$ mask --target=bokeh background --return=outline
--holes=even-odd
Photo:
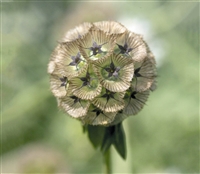
[[[51,53],[66,31],[85,21],[91,22],[105,20],[114,20],[120,22],[130,30],[143,35],[149,45],[157,60],[158,74],[158,89],[150,95],[147,105],[137,116],[130,117],[123,122],[127,138],[128,156],[126,161],[121,159],[113,147],[112,150],[112,165],[114,173],[199,173],[199,59],[199,1],[177,2],[173,1],[113,2],[104,2],[64,1],[60,2],[44,1],[3,1],[1,5],[1,63],[2,81],[1,129],[1,173],[67,173],[71,174],[78,173],[102,173],[103,169],[101,153],[91,145],[86,134],[83,134],[81,123],[69,117],[57,108],[56,100],[51,93],[49,87],[49,77],[47,73],[47,66]]]

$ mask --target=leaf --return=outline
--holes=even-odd
[[[121,122],[119,124],[112,126],[108,127],[98,126],[87,125],[87,127],[85,127],[88,132],[88,136],[91,142],[95,148],[96,148],[101,145],[101,150],[104,155],[108,150],[112,144],[113,144],[115,148],[120,155],[123,159],[126,159],[126,142],[124,130]]]
[[[120,155],[123,159],[126,159],[126,152],[127,154],[126,145],[126,140],[125,133],[123,128],[122,123],[118,123],[120,124],[115,125],[115,131],[114,135],[113,144],[115,148]]]
[[[109,126],[111,127],[106,127],[105,130],[105,132],[101,148],[101,151],[104,153],[108,152],[107,151],[110,147],[112,145],[115,131],[115,126]]]
[[[105,131],[105,127],[101,126],[95,126],[89,125],[87,126],[88,134],[89,139],[94,147],[95,148],[96,148],[101,145]]]

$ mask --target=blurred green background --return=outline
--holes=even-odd
[[[199,2],[150,1],[140,2],[72,2],[66,1],[58,2],[10,1],[1,3],[1,56],[2,64],[1,69],[2,73],[1,144],[2,173],[99,173],[103,172],[101,152],[95,150],[88,140],[87,135],[82,133],[82,128],[79,122],[69,117],[57,108],[56,100],[51,93],[49,87],[49,77],[47,73],[47,66],[51,53],[66,31],[85,21],[91,22],[105,20],[112,20],[119,21],[132,31],[143,35],[156,57],[158,68],[158,89],[150,95],[147,105],[136,117],[130,117],[124,121],[124,125],[127,138],[128,156],[126,161],[122,160],[113,147],[112,154],[113,173],[199,173],[199,66]]]

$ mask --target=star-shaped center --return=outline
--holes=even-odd
[[[120,67],[116,67],[113,62],[111,62],[109,67],[105,68],[105,69],[108,73],[108,77],[112,77],[112,76],[116,78],[118,77],[120,69]]]
[[[90,83],[91,79],[90,74],[87,72],[85,77],[81,77],[80,80],[83,82],[82,87],[85,86],[89,86],[90,88]]]
[[[98,108],[96,108],[91,111],[96,113],[96,117],[95,118],[93,121],[101,114],[108,118],[109,119],[111,118],[105,114],[104,113],[103,111]]]
[[[89,57],[94,56],[103,52],[102,50],[102,46],[106,44],[107,42],[100,45],[99,45],[94,41],[92,45],[93,46],[85,49],[88,49],[92,51],[92,55]]]
[[[67,77],[62,77],[64,78],[60,78],[61,83],[62,82],[60,86],[65,86],[66,87],[68,81]]]
[[[117,44],[120,50],[120,53],[123,54],[129,55],[129,51],[130,53],[133,49],[134,48],[129,48],[127,43],[125,42],[124,46]]]
[[[72,66],[76,66],[77,67],[80,62],[84,60],[81,59],[81,55],[79,51],[76,56],[71,56],[72,62],[71,61],[69,65]]]
[[[117,92],[112,92],[106,89],[106,93],[100,97],[105,98],[106,98],[107,101],[107,103],[110,98],[116,99],[114,97],[114,94]]]
[[[105,115],[102,110],[101,110],[97,108],[96,108],[92,110],[92,112],[96,112],[96,117],[100,115],[101,114]]]

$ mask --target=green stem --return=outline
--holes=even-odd
[[[111,160],[110,151],[110,147],[104,154],[104,160],[105,170],[105,174],[111,174],[112,173],[111,168]]]

